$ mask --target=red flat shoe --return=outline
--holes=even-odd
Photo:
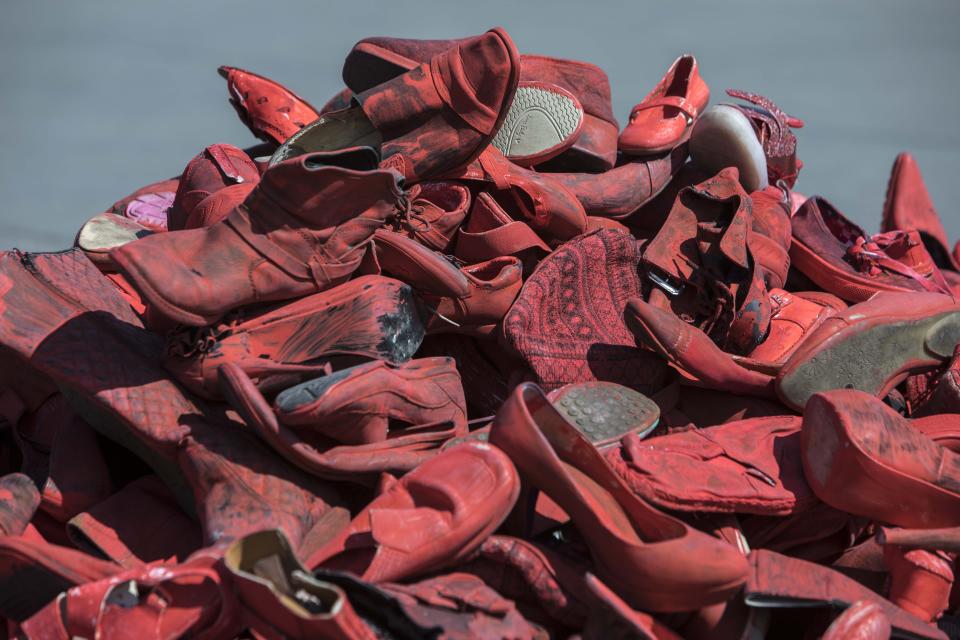
[[[700,76],[697,62],[694,56],[687,54],[676,59],[656,86],[631,112],[629,122],[619,136],[618,149],[627,154],[642,155],[670,151],[688,139],[694,123],[709,101],[709,88]]]
[[[490,442],[506,451],[517,464],[525,483],[532,489],[543,491],[567,513],[585,541],[595,562],[598,575],[632,606],[645,611],[688,611],[726,600],[740,588],[747,578],[747,562],[737,549],[690,527],[681,521],[658,510],[632,492],[614,472],[600,453],[557,411],[538,387],[529,382],[518,386],[496,416],[490,432]]]

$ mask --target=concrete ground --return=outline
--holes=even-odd
[[[960,4],[954,0],[922,1],[872,0],[784,2],[692,0],[683,3],[484,0],[461,6],[450,2],[384,3],[367,0],[272,2],[218,0],[147,3],[112,0],[64,3],[6,0],[0,26],[0,248],[57,249],[68,247],[82,222],[140,185],[179,173],[190,158],[210,143],[252,144],[253,140],[228,105],[224,81],[215,73],[218,64],[241,66],[280,80],[318,106],[339,89],[341,60],[355,41],[370,34],[431,38],[469,35],[498,24],[507,27],[521,51],[584,59],[604,67],[614,87],[615,112],[622,121],[679,53],[694,52],[717,103],[728,86],[765,94],[808,125],[798,133],[800,155],[805,164],[797,190],[824,195],[870,231],[877,229],[888,171],[897,151],[915,152],[946,228],[954,239],[960,238],[960,222],[952,196],[960,171],[960,122],[953,111],[960,95],[957,71],[960,66]]]

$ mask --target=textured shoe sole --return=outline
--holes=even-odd
[[[690,139],[689,147],[691,158],[696,166],[712,174],[730,166],[738,167],[741,184],[748,193],[768,187],[766,157],[762,147],[747,117],[734,108],[726,105],[717,105],[706,110],[695,124]]]
[[[567,91],[557,86],[521,82],[502,125],[492,140],[492,145],[513,161],[522,164],[547,160],[569,148],[576,139],[584,121],[584,111],[578,100]]]
[[[802,408],[811,395],[823,391],[846,388],[859,390],[875,395],[883,394],[889,382],[906,363],[949,359],[960,340],[960,312],[949,312],[918,320],[884,323],[862,330],[852,327],[830,338],[826,347],[794,366],[788,361],[777,381],[777,391],[783,401],[797,410]]]
[[[597,382],[570,385],[550,394],[549,398],[556,409],[592,443],[598,447],[613,444],[629,433],[635,433],[642,439],[659,425],[660,411],[656,404],[641,393],[614,383]]]

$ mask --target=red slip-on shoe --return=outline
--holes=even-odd
[[[890,585],[887,596],[890,601],[921,619],[930,622],[935,622],[949,607],[949,600],[954,581],[954,565],[955,555],[939,551],[916,549],[909,550],[893,545],[884,545],[884,561],[890,573]]]
[[[905,527],[927,528],[960,526],[960,456],[937,444],[912,427],[910,422],[885,405],[881,400],[856,390],[841,389],[813,395],[805,405],[801,441],[804,471],[811,488],[825,503],[848,512]]]
[[[74,246],[83,251],[92,262],[105,272],[110,272],[116,270],[109,255],[112,250],[135,240],[151,235],[156,232],[133,220],[111,213],[102,213],[93,217],[84,224],[79,231],[74,241]]]
[[[256,137],[266,142],[281,144],[299,130],[319,117],[319,113],[305,100],[277,82],[245,70],[222,65],[218,70],[219,74],[226,79],[231,103],[241,120]]]
[[[411,183],[458,170],[473,161],[491,142],[505,119],[517,88],[519,76],[519,55],[509,35],[502,28],[495,28],[482,35],[460,41],[451,48],[403,74],[356,95],[354,100],[361,105],[325,115],[293,136],[273,154],[271,165],[310,151],[329,151],[362,144],[379,147],[385,166],[397,170]]]
[[[800,461],[800,440],[801,418],[797,416],[777,416],[730,422],[705,429],[693,429],[643,440],[632,434],[625,437],[620,446],[606,453],[607,461],[634,493],[660,508],[691,513],[747,513],[770,516],[784,516],[805,511],[819,502],[805,481]]]
[[[654,154],[671,150],[688,139],[692,126],[709,101],[710,91],[700,75],[696,58],[688,53],[676,59],[656,86],[643,100],[632,109],[629,122],[619,136],[618,147],[623,153],[638,155]]]
[[[601,450],[617,445],[625,435],[633,434],[642,439],[652,432],[659,425],[660,409],[651,399],[629,388],[615,383],[599,381],[569,384],[549,392],[548,397],[560,413],[594,445]]]
[[[277,394],[274,406],[279,421],[301,434],[307,441],[314,432],[339,443],[350,445],[383,442],[391,435],[391,423],[412,428],[426,424],[450,422],[458,435],[467,434],[466,409],[460,376],[451,358],[419,358],[398,366],[378,361],[352,367],[296,385]]]
[[[748,606],[758,608],[803,608],[811,616],[817,609],[832,610],[848,608],[860,600],[874,603],[880,607],[892,626],[896,637],[927,638],[939,640],[947,640],[946,635],[935,627],[906,612],[857,582],[828,567],[783,555],[764,549],[756,549],[750,553],[750,575],[746,588],[745,600]]]
[[[22,534],[30,522],[40,503],[40,495],[35,485],[31,479],[22,473],[11,473],[0,478],[0,536],[18,536]]]
[[[902,152],[896,157],[888,182],[881,225],[881,232],[916,230],[932,258],[941,269],[960,271],[960,266],[950,251],[948,237],[928,192],[916,161],[910,153]]]
[[[458,230],[469,212],[471,201],[470,192],[466,186],[451,182],[429,181],[416,185],[412,188],[408,197],[412,199],[411,206],[401,212],[397,219],[392,222],[394,230],[416,240],[430,249],[443,253],[449,253]]]
[[[424,337],[424,328],[412,288],[399,281],[379,276],[362,276],[327,290],[267,309],[245,309],[229,315],[215,325],[201,328],[181,327],[167,334],[164,367],[192,392],[206,398],[219,399],[218,367],[228,361],[240,367],[262,388],[277,390],[322,373],[334,361],[354,362],[378,358],[398,365],[411,358]]]
[[[419,429],[399,430],[383,441],[362,445],[340,445],[334,440],[322,441],[320,434],[312,434],[307,442],[295,431],[280,423],[274,410],[243,370],[229,362],[221,366],[219,378],[223,396],[257,436],[287,461],[311,474],[327,479],[344,480],[372,485],[381,473],[406,473],[437,454],[443,444],[459,435],[451,423],[420,425]]]
[[[868,237],[865,231],[849,220],[827,201],[818,196],[807,200],[791,220],[793,240],[790,249],[790,255],[794,267],[823,289],[850,302],[861,302],[881,291],[929,291],[951,295],[951,290],[916,231],[893,231]]]
[[[865,640],[869,638],[889,638],[892,630],[890,622],[883,610],[876,602],[866,601],[857,601],[844,610],[830,625],[822,636],[820,640]]]
[[[252,303],[284,300],[308,295],[346,281],[362,262],[370,235],[395,211],[402,197],[396,172],[382,170],[366,171],[340,168],[329,163],[338,161],[337,154],[308,154],[269,168],[246,201],[219,223],[206,228],[156,235],[121,247],[110,254],[120,270],[155,308],[171,319],[192,326],[204,326],[220,319],[228,311]]]
[[[349,571],[372,583],[400,581],[455,564],[472,553],[502,522],[518,498],[519,484],[515,468],[508,457],[496,447],[483,443],[467,442],[450,449],[423,463],[373,500],[340,535],[305,561],[306,566]]]
[[[242,630],[241,612],[230,584],[217,565],[219,552],[202,552],[183,564],[155,564],[133,568],[108,578],[88,582],[63,593],[22,625],[22,632],[30,639],[45,639],[135,637],[147,640],[160,640],[184,637],[233,638]]]
[[[181,177],[173,203],[168,215],[168,230],[172,231],[209,225],[190,224],[200,216],[195,215],[195,211],[200,203],[210,196],[228,187],[239,185],[248,185],[247,189],[251,189],[260,181],[260,174],[254,162],[243,150],[228,144],[215,144],[207,147],[188,163]]]
[[[492,333],[511,307],[522,286],[522,265],[518,259],[510,256],[501,257],[482,263],[458,268],[444,256],[403,235],[380,228],[374,235],[375,252],[380,268],[385,272],[403,279],[417,290],[420,297],[433,315],[426,323],[428,333],[454,332],[483,337]]]
[[[524,106],[516,104],[522,100],[525,87],[548,86],[552,85],[568,92],[582,105],[583,124],[576,135],[570,135],[572,145],[551,163],[552,170],[581,170],[595,172],[611,169],[616,161],[616,140],[619,126],[612,111],[610,84],[606,73],[595,65],[584,62],[538,55],[523,54],[520,58],[520,83],[511,110],[520,113]],[[384,37],[372,37],[359,41],[348,55],[343,68],[343,80],[354,92],[361,92],[391,79],[409,70],[458,44],[462,40],[419,40]],[[570,104],[563,101],[558,104],[545,104],[545,113],[556,113],[556,107]],[[540,95],[529,95],[527,106],[538,106]],[[533,162],[541,162],[543,154],[539,155]],[[548,120],[544,115],[536,119]]]
[[[951,358],[960,338],[960,305],[951,297],[933,293],[880,293],[869,300],[855,305],[827,319],[802,342],[779,371],[776,382],[777,394],[784,403],[795,409],[801,409],[812,394],[833,389],[856,389],[882,397],[911,374],[940,366]]]
[[[490,443],[504,450],[518,466],[524,482],[532,489],[543,491],[568,514],[588,546],[599,576],[633,607],[649,611],[686,611],[726,600],[736,592],[746,579],[747,569],[744,559],[735,548],[689,527],[681,521],[658,510],[632,492],[614,472],[604,458],[554,407],[536,385],[524,383],[516,388],[495,418],[490,434]]]
[[[111,576],[121,571],[120,566],[69,548],[16,536],[0,536],[0,615],[9,620],[22,621],[33,615],[62,592],[72,587]]]
[[[247,536],[235,542],[225,551],[223,563],[244,609],[248,627],[260,637],[271,638],[279,634],[286,638],[321,638],[333,640],[376,640],[377,634],[357,614],[343,590],[334,584],[316,578],[302,564],[281,531],[268,529]]]
[[[148,474],[130,483],[109,498],[72,518],[66,525],[67,535],[77,548],[96,556],[105,558],[125,568],[136,566],[155,561],[183,561],[203,545],[199,525],[182,511],[169,491],[156,475]],[[134,518],[130,517],[131,512],[138,515]]]
[[[623,312],[629,299],[641,294],[641,282],[638,272],[639,250],[636,240],[628,234],[605,229],[575,239],[564,244],[541,262],[534,274],[529,277],[503,322],[501,342],[511,353],[522,359],[540,385],[549,391],[567,384],[600,380],[618,383],[643,393],[650,393],[661,386],[668,369],[658,356],[636,348],[634,336],[623,321]]]
[[[525,272],[529,274],[542,257],[550,253],[550,248],[538,234],[526,223],[513,219],[490,193],[482,192],[477,195],[466,223],[459,228],[454,253],[455,257],[467,264],[476,264],[504,256],[514,256],[523,262]]]

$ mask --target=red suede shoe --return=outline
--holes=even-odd
[[[244,203],[232,211],[226,219],[212,227],[159,235],[120,247],[111,254],[118,268],[154,307],[169,318],[190,326],[203,326],[217,321],[228,311],[250,303],[283,300],[314,293],[346,281],[360,264],[372,233],[398,208],[402,195],[395,172],[387,171],[361,171],[330,166],[338,154],[309,154],[271,168]]]
[[[275,408],[279,421],[295,430],[307,439],[314,433],[343,444],[366,444],[385,441],[393,434],[390,424],[407,426],[411,428],[432,423],[451,422],[457,434],[467,434],[466,409],[460,375],[450,358],[420,358],[395,367],[381,360],[352,367],[296,385],[277,394]]]
[[[328,544],[306,560],[306,566],[349,571],[370,582],[401,581],[454,564],[471,554],[502,522],[516,501],[519,490],[519,481],[511,460],[495,447],[480,443],[465,443],[446,451],[413,470],[376,498],[354,518],[349,527]]]
[[[21,473],[13,473],[0,477],[0,536],[19,536],[24,532],[34,515],[40,503],[40,494],[30,478]]]
[[[553,407],[540,389],[529,383],[520,384],[498,413],[491,430],[490,442],[507,452],[531,487],[545,492],[568,514],[588,545],[599,575],[632,606],[649,611],[683,611],[726,600],[738,590],[746,578],[746,562],[735,548],[690,528],[679,520],[659,511],[629,490],[594,447]]]
[[[905,527],[927,528],[960,526],[960,456],[937,444],[913,428],[910,423],[878,399],[859,391],[844,389],[812,395],[805,408],[801,440],[804,470],[811,487],[824,502],[849,512]]]
[[[512,41],[503,29],[495,28],[482,35],[460,41],[453,47],[405,73],[356,95],[355,99],[361,106],[327,114],[292,137],[277,150],[271,160],[272,165],[301,154],[313,151],[330,151],[363,144],[379,147],[386,166],[397,170],[410,182],[426,179],[457,170],[473,161],[493,139],[506,117],[516,91],[519,74],[519,56]]]
[[[889,638],[891,634],[891,627],[890,622],[880,605],[875,602],[862,600],[854,603],[844,610],[831,624],[820,640],[861,640],[869,638]]]
[[[314,432],[306,441],[296,431],[280,423],[274,410],[242,369],[230,362],[220,366],[219,379],[223,396],[256,435],[288,462],[312,474],[326,479],[343,480],[370,485],[383,473],[406,473],[437,454],[443,444],[456,437],[466,435],[463,431],[458,432],[450,422],[422,425],[418,428],[406,430],[398,429],[384,440],[362,445],[341,445],[335,440],[326,440]],[[300,538],[290,538],[298,544]]]
[[[895,231],[868,237],[865,231],[850,221],[827,201],[817,196],[806,201],[791,221],[793,237],[790,254],[794,267],[825,290],[851,302],[861,302],[881,291],[920,292],[927,291],[951,295],[951,289],[915,231]]]
[[[618,145],[621,151],[628,154],[643,155],[669,151],[688,140],[694,123],[709,101],[709,88],[700,76],[697,62],[694,56],[686,54],[676,59],[656,86],[643,100],[632,109],[629,122],[619,136]]]
[[[265,530],[245,537],[233,543],[225,552],[223,562],[245,611],[246,625],[260,637],[271,638],[279,634],[286,638],[318,638],[344,640],[375,640],[379,636],[357,614],[343,590],[334,584],[315,578],[302,564],[281,531]]]
[[[241,120],[256,137],[266,142],[281,144],[299,130],[319,117],[319,113],[306,101],[275,81],[242,69],[222,65],[217,71],[226,79],[231,103]]]
[[[538,55],[523,54],[521,58],[520,84],[510,112],[523,113],[526,107],[537,105],[539,96],[535,93],[526,98],[530,103],[523,105],[525,89],[541,86],[556,87],[570,94],[583,107],[583,125],[570,137],[572,145],[551,163],[551,170],[581,170],[595,172],[611,169],[616,161],[616,138],[619,127],[612,111],[609,79],[603,70],[589,63]],[[343,68],[344,82],[356,93],[385,82],[458,45],[463,40],[420,40],[383,37],[372,37],[359,41],[348,55]],[[545,113],[557,113],[557,107],[567,103],[561,101],[556,104],[546,103]],[[538,163],[551,154],[540,154],[528,161],[529,165]],[[509,149],[497,145],[510,158]],[[570,127],[557,127],[565,132]],[[510,157],[515,161],[524,159]]]
[[[399,365],[411,358],[424,337],[424,328],[412,289],[399,281],[379,276],[362,276],[328,290],[268,309],[250,309],[233,313],[217,324],[202,328],[182,327],[168,333],[164,367],[192,392],[206,398],[219,399],[218,367],[228,361],[240,367],[264,390],[278,390],[325,372],[333,361],[353,363],[359,360],[380,359]]]
[[[601,230],[566,243],[542,261],[534,274],[527,279],[517,299],[504,320],[502,343],[531,369],[534,379],[548,391],[572,383],[598,381],[614,382],[648,394],[662,386],[667,369],[658,356],[635,348],[635,338],[623,321],[623,312],[629,299],[640,295],[642,286],[638,272],[639,248],[633,236],[612,230]]]
[[[777,374],[776,386],[778,395],[785,404],[796,409],[801,408],[812,394],[833,389],[856,389],[882,397],[911,374],[941,365],[952,357],[955,347],[960,340],[960,305],[952,298],[937,293],[882,293],[825,320],[820,327],[810,334],[790,357]]]
[[[172,231],[211,225],[211,205],[207,204],[201,213],[196,210],[209,197],[227,188],[246,185],[240,189],[235,189],[229,193],[245,193],[234,205],[239,205],[260,180],[260,174],[254,162],[243,150],[228,144],[216,144],[207,147],[189,162],[183,173],[171,208],[168,214],[168,230]],[[219,206],[218,211],[223,211],[223,218],[231,209]]]
[[[949,607],[949,600],[954,581],[954,567],[955,555],[939,551],[929,551],[921,549],[908,550],[894,545],[884,545],[884,561],[890,573],[890,586],[887,596],[890,601],[921,619],[930,622],[936,622]]]
[[[783,288],[787,280],[790,266],[789,250],[792,242],[791,227],[791,208],[789,191],[775,186],[771,186],[766,189],[750,193],[752,208],[752,232],[749,242],[751,250],[762,271],[765,281],[769,287]]]

